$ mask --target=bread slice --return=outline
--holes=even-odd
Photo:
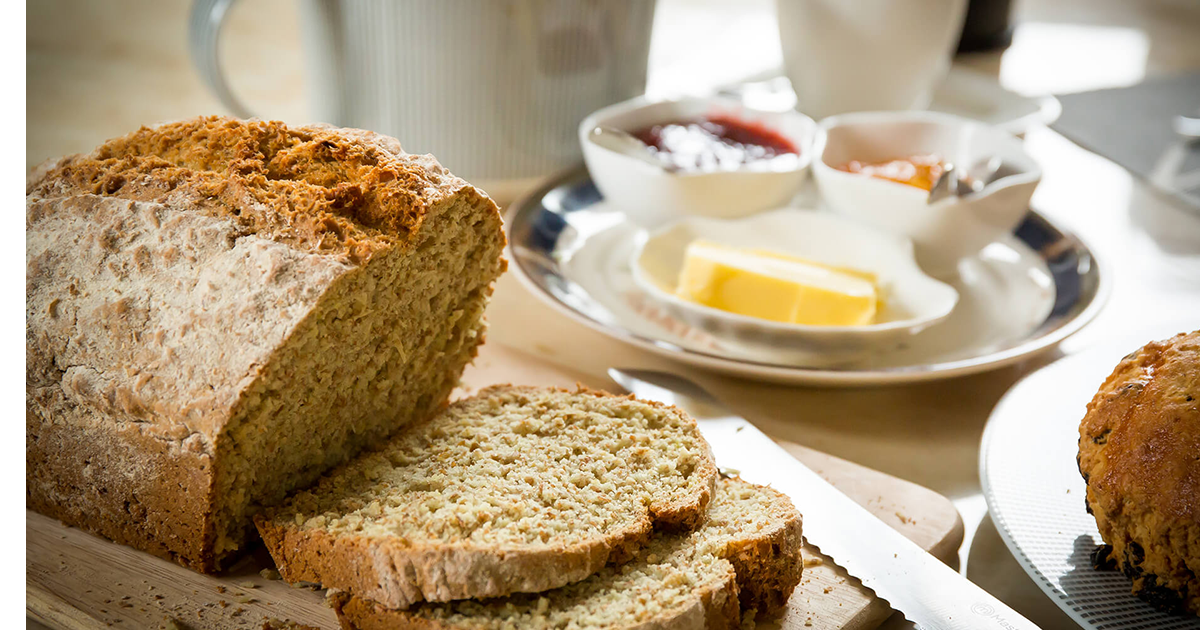
[[[741,620],[781,610],[801,578],[801,517],[786,497],[772,489],[733,479],[720,480],[705,523],[697,532],[678,534],[660,533],[628,564],[608,566],[586,580],[543,593],[523,594],[498,599],[419,605],[405,611],[392,610],[360,597],[338,592],[331,599],[344,629],[377,630],[402,628],[449,630],[459,628],[482,629],[614,629],[737,628]]]
[[[70,156],[37,170],[27,188],[27,507],[200,570],[215,570],[253,534],[252,514],[416,418],[423,418],[442,406],[484,336],[483,312],[494,281],[504,268],[502,223],[497,207],[487,196],[439,166],[431,157],[405,154],[395,140],[363,131],[210,117],[146,128],[106,143],[88,155]]]
[[[282,507],[255,521],[285,580],[317,582],[401,609],[421,601],[445,601],[543,591],[584,579],[608,563],[626,559],[648,539],[655,525],[691,529],[702,519],[717,473],[709,450],[692,419],[675,408],[592,391],[495,386],[454,404],[441,414],[400,433],[382,447],[329,474],[312,489],[296,493]]]

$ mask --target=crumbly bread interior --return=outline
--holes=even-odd
[[[217,552],[236,548],[252,526],[251,518],[265,505],[280,503],[292,489],[310,484],[325,471],[385,437],[401,425],[427,417],[444,404],[484,333],[484,315],[499,252],[494,243],[483,243],[475,208],[466,203],[455,203],[427,227],[437,236],[415,253],[391,252],[376,256],[334,285],[246,392],[217,445],[216,494],[222,504]]]
[[[251,516],[406,423],[428,416],[444,403],[484,335],[483,313],[494,279],[504,270],[502,222],[495,203],[427,157],[404,154],[395,140],[367,132],[318,126],[289,128],[281,123],[208,117],[147,128],[104,144],[90,155],[65,158],[34,177],[27,191],[31,199],[84,198],[91,195],[155,203],[212,218],[225,227],[231,252],[246,243],[284,243],[301,257],[320,258],[335,277],[305,278],[284,267],[253,271],[284,287],[268,306],[255,304],[262,294],[233,295],[217,293],[212,282],[194,289],[222,302],[246,300],[246,318],[288,310],[304,315],[284,336],[267,341],[263,356],[250,358],[237,374],[229,374],[218,349],[185,365],[185,376],[153,380],[156,367],[141,365],[148,383],[177,383],[213,393],[203,423],[194,418],[203,398],[177,395],[190,410],[150,405],[152,418],[109,417],[113,421],[180,425],[186,435],[172,437],[212,460],[211,520],[204,535],[217,558],[181,560],[204,570],[216,569],[221,557],[237,551],[253,529]],[[156,284],[156,261],[151,254],[128,281],[144,286],[149,310],[164,304],[155,293],[180,290]],[[184,314],[196,321],[165,330],[169,336],[197,327],[218,332],[230,327],[252,331],[266,323],[210,322],[202,305]],[[91,364],[96,372],[124,370],[126,366]],[[103,235],[119,244],[121,233]]]
[[[470,600],[441,604],[424,603],[405,611],[389,610],[361,598],[338,593],[333,600],[344,627],[365,630],[402,627],[420,628],[537,629],[738,627],[739,619],[779,610],[800,580],[802,568],[800,518],[788,499],[776,491],[734,479],[720,480],[703,527],[689,534],[660,533],[627,564],[610,565],[585,580],[543,593],[525,594],[483,601]]]
[[[286,579],[320,582],[402,608],[423,599],[435,601],[545,590],[587,577],[607,562],[624,560],[648,538],[654,525],[691,527],[701,519],[717,474],[709,450],[691,418],[673,408],[597,392],[497,386],[457,403],[435,417],[406,429],[380,448],[331,473],[312,488],[296,493],[269,519],[259,519],[259,528]],[[344,567],[362,557],[372,558],[350,571]]]

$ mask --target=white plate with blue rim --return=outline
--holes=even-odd
[[[1102,306],[1108,291],[1108,278],[1085,243],[1032,209],[1013,233],[987,246],[976,256],[962,261],[953,277],[942,278],[958,292],[959,300],[947,320],[924,330],[905,343],[844,362],[816,364],[771,349],[747,345],[680,319],[634,280],[631,263],[644,231],[626,220],[624,214],[607,205],[583,167],[558,176],[511,206],[506,216],[512,269],[536,297],[568,316],[621,342],[694,366],[751,379],[781,383],[838,386],[882,385],[939,379],[996,369],[1052,348],[1090,321]]]

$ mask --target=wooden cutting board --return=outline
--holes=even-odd
[[[294,588],[280,581],[264,578],[259,572],[274,567],[268,555],[260,548],[219,577],[205,576],[153,556],[99,538],[27,510],[27,616],[54,629],[93,630],[113,628],[190,628],[194,629],[259,628],[266,617],[289,620],[325,629],[337,628],[335,614],[323,604],[323,591]],[[949,499],[914,484],[789,442],[782,446],[893,527],[944,561],[953,560],[963,539],[962,521]],[[890,615],[890,608],[826,558],[806,548],[804,579],[780,617],[760,623],[760,628],[840,630],[866,630],[877,626]],[[612,387],[609,383],[579,375],[524,354],[493,345],[487,347],[463,378],[465,394],[492,383],[574,386],[577,382],[597,388]]]

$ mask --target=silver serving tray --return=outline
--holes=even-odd
[[[923,381],[975,373],[1008,365],[1053,347],[1092,319],[1102,306],[1108,293],[1108,280],[1088,246],[1032,209],[1014,233],[1008,251],[1020,253],[1038,268],[1047,293],[1045,308],[1014,338],[988,339],[977,347],[938,350],[907,363],[903,354],[873,363],[821,366],[800,366],[769,358],[738,356],[703,340],[704,331],[679,331],[679,322],[663,321],[661,327],[633,326],[612,295],[586,287],[573,258],[583,250],[613,246],[601,243],[617,229],[630,229],[621,214],[603,206],[603,198],[582,166],[557,177],[513,205],[508,212],[509,255],[517,274],[537,296],[564,314],[617,340],[691,365],[758,380],[798,384],[858,386]],[[623,272],[615,267],[594,272],[614,276]],[[612,241],[618,245],[628,237]]]

